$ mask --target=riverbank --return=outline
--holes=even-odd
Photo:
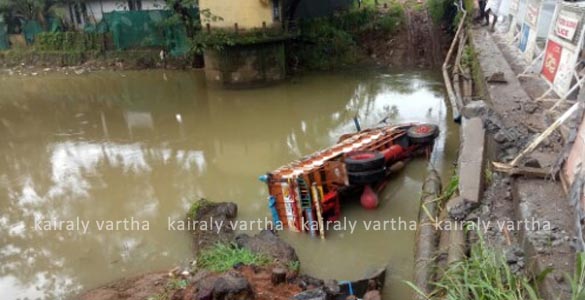
[[[194,248],[196,259],[183,266],[178,266],[167,272],[150,273],[131,278],[125,278],[85,292],[75,298],[82,300],[180,300],[203,299],[256,299],[260,300],[281,299],[330,299],[345,298],[342,283],[332,280],[326,281],[299,273],[301,264],[294,249],[270,230],[265,230],[253,236],[245,234],[236,234],[230,222],[237,218],[237,204],[225,202],[217,203],[202,199],[193,204],[186,215],[187,222],[200,223],[221,224],[212,230],[199,227],[192,230]],[[383,268],[370,277],[353,283],[350,292],[361,297],[368,291],[371,295],[376,294],[378,298],[365,297],[371,300],[380,299],[380,292],[384,284],[386,270]]]
[[[286,59],[286,67],[288,75],[306,71],[323,70],[336,70],[363,65],[406,68],[412,67],[431,68],[440,64],[451,36],[449,26],[441,25],[442,20],[434,21],[426,7],[415,1],[390,1],[378,6],[370,5],[361,8],[339,13],[332,16],[300,21],[296,33],[285,39]],[[222,38],[205,38],[203,44],[197,39],[193,41],[193,50],[183,56],[174,57],[162,52],[163,49],[143,49],[116,51],[90,48],[94,50],[75,49],[52,51],[50,47],[42,45],[33,45],[28,48],[0,51],[0,71],[9,75],[35,76],[44,72],[61,72],[78,75],[99,70],[136,70],[164,68],[169,69],[204,68],[202,53],[207,46],[222,49],[226,45],[217,44]],[[238,38],[247,41],[245,32]]]

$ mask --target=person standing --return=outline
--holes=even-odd
[[[493,16],[493,20],[491,24],[490,31],[493,32],[495,31],[495,27],[498,17],[500,9],[501,4],[501,0],[487,0],[485,15],[486,14],[487,21],[487,25],[489,25],[489,16],[491,15]]]
[[[486,23],[485,26],[489,25],[489,15],[486,14],[486,6],[487,0],[478,0],[479,10],[479,14],[476,20],[480,21],[480,22],[485,19]]]

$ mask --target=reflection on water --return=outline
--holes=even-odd
[[[308,75],[278,86],[258,90],[230,91],[207,89],[201,73],[153,72],[99,73],[78,77],[56,75],[34,78],[0,78],[0,211],[0,289],[3,299],[33,298],[60,299],[121,277],[168,267],[191,258],[189,234],[167,230],[168,219],[181,219],[190,203],[201,197],[238,202],[240,219],[268,218],[265,186],[256,181],[258,175],[334,142],[340,134],[354,130],[352,119],[357,113],[365,128],[385,119],[390,123],[408,121],[428,121],[439,123],[443,130],[432,161],[446,173],[455,151],[445,145],[456,145],[456,133],[446,130],[449,125],[440,79],[433,73],[386,74],[380,71]],[[364,232],[353,233],[331,233],[327,242],[312,240],[305,236],[285,233],[284,237],[296,246],[303,263],[302,269],[318,276],[352,279],[380,264],[390,264],[393,269],[386,294],[400,298],[408,293],[398,280],[410,278],[414,232]],[[344,206],[344,215],[353,220],[416,217],[419,192],[426,165],[421,159],[414,162],[387,187],[381,209],[367,213],[351,202]],[[133,219],[148,222],[149,229],[101,231],[92,226],[88,231],[47,231],[35,229],[35,220],[73,220],[77,218],[88,221]]]

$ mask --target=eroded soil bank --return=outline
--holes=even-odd
[[[225,221],[214,231],[197,229],[192,231],[194,248],[198,254],[197,259],[186,266],[174,268],[168,272],[156,272],[117,281],[81,294],[75,299],[88,300],[136,300],[151,299],[155,300],[170,299],[175,300],[244,299],[330,299],[345,298],[337,281],[324,281],[307,275],[299,274],[300,263],[294,249],[271,231],[265,230],[254,236],[244,234],[236,235],[229,221],[237,218],[237,205],[233,203],[214,203],[203,199],[195,203],[187,215],[187,221],[200,223]],[[239,263],[225,271],[210,270],[203,265],[206,259],[202,254],[221,245],[249,251],[251,255],[257,255],[267,259],[263,263],[255,264]],[[380,291],[385,277],[372,280],[373,284],[366,293],[365,299],[380,299]],[[357,294],[361,287],[357,285],[353,287]],[[221,258],[229,261],[232,257],[225,256]],[[362,290],[359,296],[364,297]]]

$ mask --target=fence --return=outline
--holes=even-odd
[[[5,50],[9,48],[8,38],[7,31],[7,24],[0,22],[0,50]]]
[[[62,32],[61,23],[55,19],[48,19],[45,28],[37,20],[27,20],[22,27],[22,33],[28,45],[38,44],[41,50],[61,50],[68,49],[68,41],[73,40],[86,43],[88,38],[95,39],[101,35],[100,39],[111,38],[113,50],[123,50],[143,48],[164,48],[169,50],[171,56],[182,56],[188,53],[191,47],[185,26],[173,19],[173,12],[169,10],[149,10],[147,11],[117,11],[104,14],[101,23],[87,25],[84,29],[84,33],[70,32]],[[6,25],[0,22],[0,50],[9,48]],[[199,15],[197,9],[193,9],[189,12],[195,23],[198,22]],[[36,44],[39,34],[42,40]],[[46,32],[60,34],[41,34]],[[83,48],[97,48],[92,46]],[[64,40],[62,44],[58,39]]]
[[[98,24],[96,30],[106,30],[111,32],[114,45],[117,50],[123,50],[137,48],[164,47],[170,50],[171,55],[176,56],[180,56],[186,54],[190,48],[189,40],[187,36],[185,27],[180,24],[174,24],[172,18],[172,12],[167,10],[152,10],[148,11],[117,11],[104,14],[102,22],[105,24]],[[194,19],[198,18],[198,12],[193,9],[191,13]]]

